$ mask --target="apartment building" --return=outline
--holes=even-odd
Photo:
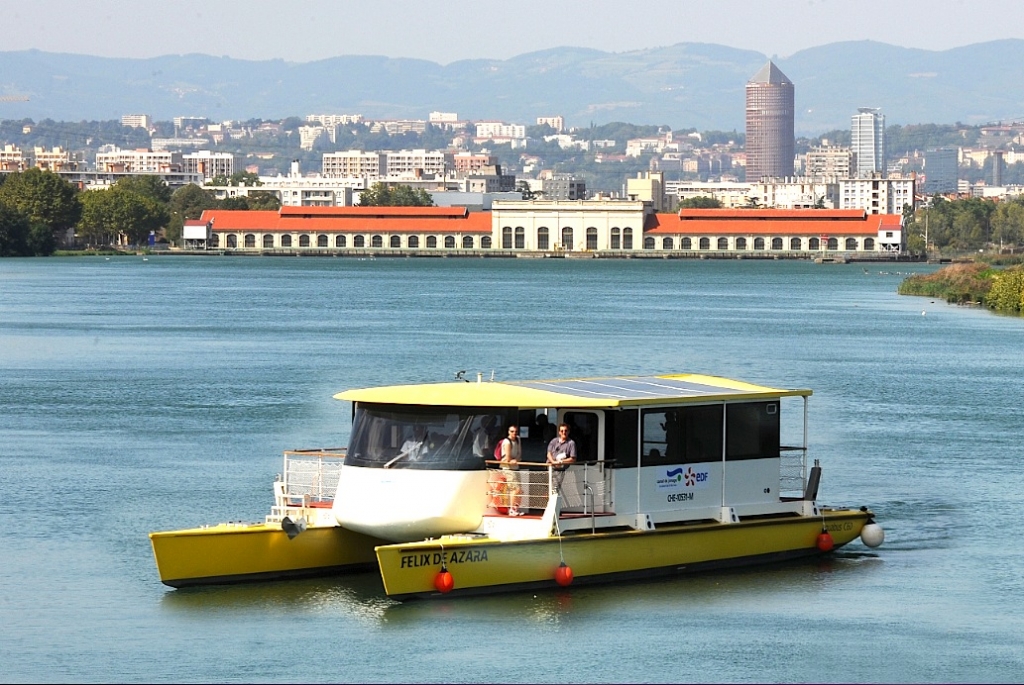
[[[817,181],[824,181],[850,177],[853,165],[853,153],[849,148],[838,146],[814,146],[806,154],[804,160],[804,176]]]
[[[23,154],[20,148],[11,144],[5,144],[0,151],[0,171],[6,171],[17,172],[23,170],[25,162]]]
[[[363,121],[363,115],[359,114],[312,114],[305,117],[305,121],[325,127],[333,127],[343,125],[361,124]]]
[[[453,166],[452,156],[441,151],[428,151],[424,149],[392,151],[386,152],[386,168],[388,177],[408,175],[413,177],[428,174],[443,176]]]
[[[231,153],[221,152],[213,152],[206,149],[196,152],[182,154],[182,170],[189,173],[201,174],[206,181],[220,175],[229,177],[235,173],[235,159]]]
[[[472,174],[479,173],[482,168],[489,167],[493,167],[498,165],[498,158],[493,155],[465,152],[458,152],[453,157],[453,168],[457,176],[462,176]]]
[[[521,140],[526,138],[526,129],[525,125],[513,124],[508,124],[498,121],[487,121],[483,122],[476,122],[475,126],[476,130],[476,138],[481,139],[514,139]]]
[[[838,209],[862,209],[871,214],[901,214],[906,206],[914,207],[916,177],[902,178],[883,178],[881,174],[876,174],[870,178],[850,178],[838,180]]]
[[[536,125],[548,125],[558,133],[562,133],[565,128],[563,116],[553,116],[551,117],[537,117],[536,121]]]
[[[152,116],[145,114],[129,114],[121,116],[121,124],[128,127],[149,129],[152,125]]]
[[[354,177],[377,179],[387,174],[387,158],[383,153],[357,150],[347,150],[328,153],[324,153],[322,164],[322,174],[327,177],[337,178]]]
[[[886,172],[885,159],[885,118],[877,108],[858,108],[858,114],[852,116],[851,123],[851,150],[853,154],[855,166],[854,175],[858,177],[869,177]]]
[[[810,209],[814,208],[833,209],[837,208],[839,191],[837,183],[816,181],[804,178],[793,178],[782,181],[765,181],[752,184],[751,197],[756,198],[760,207],[779,209]]]
[[[182,152],[156,151],[148,149],[124,150],[118,148],[106,149],[113,146],[105,146],[97,153],[95,167],[98,172],[121,172],[153,174],[170,171],[181,171],[182,165]]]

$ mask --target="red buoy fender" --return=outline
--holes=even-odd
[[[573,580],[573,573],[571,567],[562,562],[556,570],[554,576],[556,581],[560,586],[565,587],[569,586]]]
[[[821,532],[817,537],[816,546],[822,552],[830,552],[834,547],[834,541],[830,533],[826,530]]]
[[[441,594],[446,594],[452,590],[454,586],[454,581],[450,572],[445,569],[437,573],[434,579],[434,586]]]

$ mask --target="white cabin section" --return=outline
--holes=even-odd
[[[349,529],[400,543],[449,534],[484,534],[497,539],[530,539],[565,532],[628,527],[647,531],[661,524],[713,520],[731,524],[745,517],[784,513],[807,514],[815,508],[803,499],[807,474],[807,401],[811,391],[770,389],[702,376],[697,383],[686,377],[605,378],[596,390],[593,381],[529,382],[487,385],[511,387],[480,390],[477,384],[454,384],[450,392],[431,390],[430,398],[447,399],[447,404],[402,404],[383,402],[377,392],[369,403],[355,398],[352,436],[332,509],[338,523]],[[547,446],[561,423],[568,425],[577,450],[577,463],[560,472],[545,464]],[[512,423],[520,427],[523,461],[514,473],[498,467],[493,450]],[[784,403],[787,408],[786,432],[803,432],[787,444],[782,441]],[[518,401],[518,406],[492,404],[505,397]],[[464,404],[456,403],[460,387],[467,396]],[[562,396],[550,394],[554,383]]]

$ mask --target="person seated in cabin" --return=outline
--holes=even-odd
[[[577,453],[575,442],[569,437],[570,427],[566,422],[558,425],[557,436],[549,442],[547,450],[547,463],[552,465],[552,482],[555,489],[559,491],[567,467],[576,461]]]
[[[426,426],[418,425],[413,428],[413,435],[402,444],[399,455],[399,458],[403,457],[411,461],[416,461],[426,455],[428,451]]]
[[[519,516],[523,514],[519,511],[522,490],[521,483],[518,471],[522,453],[522,448],[518,426],[510,425],[508,429],[507,437],[501,441],[501,458],[500,463],[502,472],[505,478],[505,483],[508,511],[508,516]]]
[[[546,414],[539,414],[536,418],[536,439],[545,444],[549,443],[556,435],[556,428],[550,423]]]

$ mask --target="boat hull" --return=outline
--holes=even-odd
[[[454,580],[451,595],[483,594],[558,586],[554,577],[562,559],[572,570],[574,584],[587,584],[631,578],[644,578],[782,561],[823,554],[817,543],[823,527],[829,531],[835,549],[854,540],[873,515],[866,510],[823,511],[822,517],[777,516],[726,524],[714,522],[666,525],[651,531],[632,530],[568,535],[558,538],[504,542],[483,537],[455,536],[413,543],[388,545],[375,548],[387,595],[401,600],[442,595],[435,587],[435,579],[443,564]]]
[[[151,533],[150,537],[161,581],[165,584],[176,588],[200,585],[211,585],[327,575],[372,569],[377,564],[373,548],[384,541],[336,526],[311,526],[292,539],[276,524],[224,524],[202,528]]]

